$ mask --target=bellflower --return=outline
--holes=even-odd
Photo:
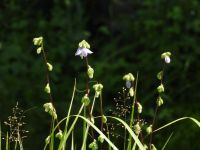
[[[75,55],[76,56],[80,56],[81,58],[86,57],[87,57],[88,54],[92,54],[93,52],[89,49],[90,47],[90,45],[84,40],[79,43],[79,47],[76,52]]]
[[[172,52],[165,52],[161,54],[161,58],[164,59],[165,63],[169,64],[171,61],[171,57],[170,59],[171,53]]]

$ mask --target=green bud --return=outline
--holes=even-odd
[[[104,142],[104,138],[100,135],[99,135],[98,140],[101,144],[102,143]]]
[[[142,105],[138,102],[137,103],[137,107],[139,115],[141,112],[142,114]]]
[[[89,148],[93,150],[98,150],[98,146],[96,140],[94,139],[92,143],[89,144]]]
[[[163,99],[159,96],[156,101],[157,106],[160,107],[163,103]]]
[[[152,125],[151,125],[147,127],[146,130],[146,131],[148,135],[152,133]]]
[[[38,38],[34,38],[33,41],[34,45],[37,46],[41,46],[43,42],[43,37],[36,37]]]
[[[129,90],[129,94],[132,98],[134,95],[134,90],[132,86]]]
[[[157,150],[157,148],[153,145],[155,144],[151,144],[151,150]]]
[[[87,41],[83,40],[79,43],[79,47],[81,48],[85,48],[90,49],[90,46]]]
[[[123,80],[128,81],[134,81],[135,79],[132,73],[129,73],[123,76]]]
[[[86,106],[88,106],[90,102],[90,100],[88,96],[87,95],[86,93],[84,97],[83,96],[81,102]]]
[[[49,136],[45,139],[45,143],[48,144],[49,144],[50,140],[50,136]]]
[[[55,108],[54,108],[52,103],[46,103],[42,106],[45,108],[45,112],[47,112],[55,119],[57,119],[57,116]]]
[[[103,87],[103,85],[101,84],[97,84],[93,85],[93,87],[95,91],[95,97],[98,98],[102,91]]]
[[[141,128],[138,121],[133,127],[134,131],[136,134],[137,135],[139,135],[141,131]]]
[[[63,136],[63,133],[60,129],[59,132],[54,136],[57,138],[61,140]]]
[[[102,116],[102,122],[105,123],[107,122],[107,117],[103,115]]]
[[[44,90],[45,90],[45,92],[49,94],[50,92],[51,94],[51,91],[49,83],[47,83]]]
[[[42,50],[42,47],[38,47],[40,48],[37,48],[37,54],[40,54]]]
[[[53,70],[53,66],[49,63],[47,61],[47,66],[49,71],[52,71]]]
[[[87,73],[90,79],[92,79],[94,74],[94,69],[92,68],[88,65],[88,68]]]
[[[171,56],[171,52],[165,52],[161,54],[161,58],[164,59],[166,58],[164,57],[170,57]]]
[[[157,75],[157,79],[162,80],[163,76],[163,71],[160,71]]]
[[[157,88],[158,93],[160,93],[164,92],[164,88],[163,84],[160,84]]]

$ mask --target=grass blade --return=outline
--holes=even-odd
[[[159,128],[153,131],[154,132],[156,132],[160,130],[173,124],[182,120],[189,119],[193,121],[193,122],[197,124],[198,127],[200,127],[200,123],[197,119],[190,117],[184,117],[177,119]]]
[[[138,146],[140,150],[145,150],[144,146],[142,144],[138,138],[129,126],[128,124],[121,119],[116,117],[108,116],[106,117],[114,119],[122,123],[126,129],[127,129],[129,133],[135,141]]]
[[[164,150],[166,146],[170,140],[173,134],[173,132],[172,132],[165,143],[161,150]]]

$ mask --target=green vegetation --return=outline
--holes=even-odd
[[[60,128],[65,129],[69,129],[74,118],[68,120],[69,116],[78,113],[83,95],[81,91],[85,90],[86,72],[92,77],[92,70],[93,68],[95,80],[99,81],[103,86],[102,100],[103,112],[105,116],[113,116],[117,113],[115,100],[113,98],[119,99],[118,92],[123,93],[122,86],[126,86],[121,78],[126,72],[130,72],[136,77],[138,73],[137,99],[140,103],[136,106],[142,106],[142,119],[146,122],[150,123],[154,117],[155,106],[163,103],[156,116],[154,129],[183,116],[190,116],[199,120],[200,95],[198,91],[200,83],[199,76],[199,41],[200,23],[199,18],[200,14],[199,9],[200,3],[198,0],[186,1],[179,0],[175,1],[158,0],[154,1],[127,0],[126,2],[118,0],[114,1],[97,1],[65,0],[61,1],[51,0],[47,2],[36,0],[31,2],[23,0],[19,2],[14,0],[2,0],[0,8],[0,57],[0,74],[1,78],[0,83],[0,118],[2,134],[0,134],[6,140],[1,141],[4,149],[5,141],[10,139],[6,137],[8,129],[3,123],[12,112],[11,108],[19,101],[19,107],[24,108],[25,122],[28,124],[24,127],[29,131],[28,138],[23,141],[24,149],[42,149],[44,146],[44,140],[49,133],[57,123],[53,124],[47,119],[48,115],[43,111],[42,104],[51,102],[51,99],[55,102],[55,108],[58,120],[67,116],[66,120],[67,128],[62,124]],[[182,124],[177,124],[162,130],[157,134],[153,135],[153,143],[158,148],[162,148],[166,141],[167,143],[166,149],[191,149],[192,144],[194,149],[199,149],[199,128],[187,121]],[[156,74],[163,67],[158,56],[165,51],[172,51],[172,60],[168,67],[165,68],[164,92],[160,95],[162,99],[158,98],[157,88],[161,81],[156,79]],[[90,65],[86,67],[85,62],[74,57],[77,43],[83,39],[91,40],[91,49],[94,53],[90,59]],[[44,47],[47,54],[48,61],[44,66],[42,59],[38,59],[35,47],[31,45],[32,37],[44,36]],[[125,131],[119,127],[115,127],[116,135],[109,135],[113,143],[118,143],[122,148],[127,146],[119,135]],[[77,116],[77,132],[82,134],[91,133],[91,126],[88,130],[87,124]],[[77,141],[83,142],[83,136],[77,137],[75,133],[71,132],[69,136],[68,141],[75,144],[73,147],[78,149]],[[70,99],[75,77],[77,82],[72,111],[67,114],[70,103]],[[97,116],[102,116],[102,112],[101,107],[93,107],[93,113]],[[51,98],[50,99],[49,90],[45,73],[49,69],[50,87]],[[93,87],[92,89],[93,82],[89,82],[90,94],[95,94]],[[98,121],[94,124],[101,130],[101,122]],[[82,109],[88,113],[90,111],[84,106]],[[127,114],[127,118],[123,121],[127,122],[131,114]],[[30,139],[34,139],[35,147],[29,146],[34,142]],[[100,106],[98,99],[94,104]],[[78,129],[84,125],[84,131]],[[128,131],[125,138],[130,138]],[[46,95],[42,90],[46,87]],[[90,96],[90,106],[93,101]],[[124,105],[131,106],[129,102]],[[62,132],[67,135],[67,130]],[[79,114],[83,117],[87,117],[83,114]],[[59,144],[55,141],[54,146]],[[36,50],[39,54],[40,49]],[[135,91],[129,90],[134,93]]]

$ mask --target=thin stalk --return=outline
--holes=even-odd
[[[130,121],[129,127],[132,129],[133,126],[134,116],[135,104],[137,91],[138,77],[138,73],[137,73],[135,86],[134,91],[134,96],[132,106],[131,116]],[[132,138],[130,134],[129,133],[129,137],[128,148],[126,149],[130,150],[132,146]]]

